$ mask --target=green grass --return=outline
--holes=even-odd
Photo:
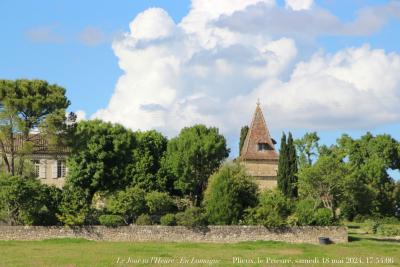
[[[0,241],[0,266],[107,266],[272,266],[265,264],[233,264],[233,257],[245,259],[269,258],[280,259],[304,260],[317,258],[320,264],[298,264],[298,266],[368,266],[366,264],[321,264],[323,258],[333,259],[346,261],[350,258],[360,258],[365,262],[367,258],[374,259],[379,258],[383,260],[387,258],[393,260],[394,264],[369,264],[369,266],[400,266],[400,243],[386,240],[377,240],[373,236],[358,234],[354,234],[350,236],[351,243],[346,244],[336,244],[327,246],[304,244],[289,244],[281,242],[247,242],[235,244],[178,243],[137,243],[115,242],[98,242],[79,239],[56,239],[41,241]],[[127,264],[117,263],[118,258],[128,260],[129,256],[133,260],[145,260],[154,257],[161,257],[165,259],[175,259],[178,263],[181,258],[186,258],[190,262],[192,258],[198,259],[219,260],[219,264],[210,265],[204,264]],[[295,266],[295,264],[279,264],[274,266]]]

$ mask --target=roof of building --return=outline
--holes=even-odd
[[[240,158],[242,160],[276,160],[280,157],[275,149],[274,143],[271,137],[267,126],[259,103],[258,103],[248,132],[243,145]],[[259,150],[259,145],[257,145],[261,143],[267,144],[267,150]]]
[[[23,152],[24,146],[28,149],[28,143],[30,143],[29,146],[32,146],[31,154],[48,154],[69,153],[70,149],[67,146],[54,144],[48,140],[45,135],[41,134],[30,134],[28,139],[24,138],[21,134],[17,134],[14,138],[14,149],[15,153]],[[11,147],[12,147],[9,143],[5,143],[4,146],[5,153],[11,153]],[[2,150],[0,146],[0,151]]]

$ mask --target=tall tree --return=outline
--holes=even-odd
[[[299,168],[301,169],[304,167],[312,165],[314,159],[315,160],[316,160],[319,154],[319,143],[318,143],[320,139],[315,131],[310,133],[307,133],[301,138],[294,141],[296,147],[299,154]]]
[[[247,125],[242,127],[240,133],[239,150],[239,155],[241,155],[241,151],[245,140],[249,130],[249,127]]]
[[[226,146],[226,140],[224,136],[220,134],[217,128],[208,128],[203,125],[197,125],[182,129],[179,135],[169,141],[164,159],[162,161],[162,172],[170,179],[174,179],[173,186],[183,194],[189,196],[195,205],[200,205],[202,199],[202,195],[207,185],[208,177],[219,168],[223,160],[227,158],[229,154],[229,150]]]
[[[289,187],[288,182],[289,184],[288,178],[290,174],[290,168],[288,160],[289,156],[289,153],[287,145],[286,134],[284,133],[283,132],[281,140],[279,157],[278,168],[277,178],[278,188],[281,192],[285,194],[288,190]]]
[[[123,188],[130,184],[132,179],[131,174],[134,167],[134,151],[137,143],[134,133],[120,125],[116,124],[106,123],[99,120],[83,121],[78,123],[73,137],[74,141],[71,155],[68,160],[69,174],[66,182],[70,186],[85,189],[85,192],[90,200],[97,191],[109,192]]]
[[[65,129],[66,123],[66,119],[65,112],[70,103],[65,95],[65,89],[57,85],[50,85],[46,81],[38,80],[0,80],[0,151],[6,166],[6,171],[13,175],[18,174],[22,176],[25,156],[31,153],[34,145],[32,138],[31,131],[38,130],[50,140],[48,141],[54,141],[57,136]],[[17,158],[19,162],[18,169],[15,165]]]
[[[296,151],[293,140],[292,134],[289,132],[288,138],[287,149],[287,154],[288,158],[287,159],[289,168],[288,179],[287,177],[288,182],[288,186],[287,191],[285,195],[290,198],[295,198],[298,196],[298,192],[297,185],[298,179],[297,177],[298,169]]]

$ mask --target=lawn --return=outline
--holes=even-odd
[[[281,242],[249,242],[234,244],[175,243],[136,243],[114,242],[98,242],[79,239],[57,239],[42,241],[0,241],[0,266],[118,266],[271,266],[273,262],[278,263],[272,266],[351,266],[355,265],[362,266],[400,266],[400,243],[392,241],[378,240],[367,236],[353,235],[349,244],[338,244],[325,246],[305,244],[289,244]],[[332,263],[323,264],[324,258]],[[359,261],[363,261],[363,264],[354,264]],[[283,261],[292,261],[284,265]],[[265,261],[259,265],[258,260]],[[373,263],[367,265],[367,261]],[[337,261],[333,265],[332,261]]]

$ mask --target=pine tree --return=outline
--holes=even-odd
[[[288,183],[289,166],[288,165],[288,149],[286,141],[286,136],[284,132],[281,139],[280,152],[278,166],[278,172],[277,176],[278,188],[284,195],[287,195]]]
[[[295,198],[298,196],[297,183],[298,180],[297,175],[298,170],[297,163],[297,158],[296,151],[293,140],[292,134],[289,132],[287,144],[287,151],[288,171],[288,175],[287,179],[288,185],[287,191],[285,195],[290,198]]]

